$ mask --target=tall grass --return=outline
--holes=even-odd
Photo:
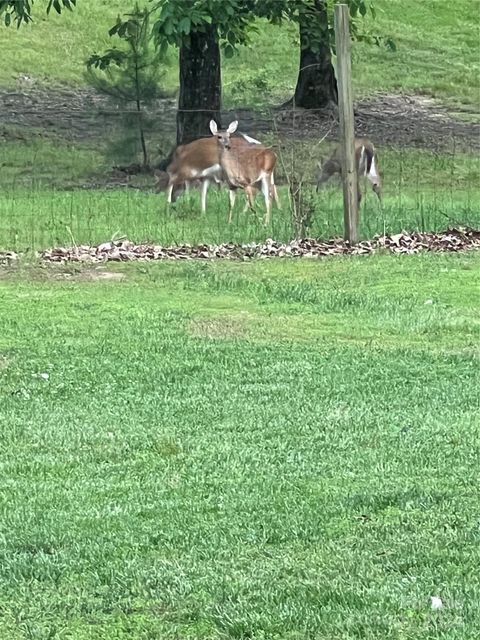
[[[110,189],[65,189],[69,184],[77,185],[97,179],[106,180],[101,158],[94,150],[78,153],[75,148],[58,146],[56,156],[51,145],[31,145],[23,143],[22,152],[11,143],[5,145],[4,153],[10,168],[0,176],[0,247],[19,250],[44,248],[48,246],[103,242],[113,237],[126,236],[132,240],[164,243],[241,242],[260,241],[269,237],[289,241],[295,234],[287,186],[280,186],[282,211],[274,209],[272,225],[267,228],[263,226],[264,205],[261,195],[257,196],[256,211],[243,214],[243,194],[238,195],[233,225],[228,225],[228,200],[226,190],[209,189],[207,216],[201,215],[198,191],[180,197],[169,210],[164,195],[151,192],[152,178],[130,179],[130,187]],[[381,207],[368,185],[361,185],[365,193],[361,210],[361,236],[368,239],[377,234],[417,229],[435,231],[450,225],[480,226],[479,157],[460,153],[441,153],[411,149],[388,148],[379,150],[384,187],[384,201]],[[312,224],[308,231],[309,235],[326,238],[342,235],[343,218],[340,186],[334,178],[318,195],[313,190],[318,150],[312,153],[310,145],[302,142],[290,142],[277,166],[277,183],[283,183],[295,172],[303,180]],[[35,162],[37,154],[49,162]]]
[[[164,196],[132,190],[90,191],[70,191],[20,190],[4,191],[0,196],[0,248],[17,250],[40,249],[55,245],[66,245],[103,242],[114,237],[126,237],[137,242],[155,242],[165,244],[239,242],[262,241],[269,237],[285,241],[294,238],[294,227],[286,188],[280,188],[282,207],[281,212],[274,208],[272,224],[268,228],[263,225],[264,206],[261,197],[257,198],[256,211],[242,214],[243,203],[238,203],[232,225],[228,224],[228,199],[226,190],[218,193],[211,189],[208,198],[208,213],[204,217],[199,211],[199,193],[183,196],[168,210]],[[407,194],[387,195],[381,208],[372,194],[365,197],[361,212],[361,238],[370,238],[377,234],[398,232],[404,229],[434,231],[443,229],[450,225],[480,226],[480,217],[477,201],[470,192],[440,193],[421,193],[415,195]],[[343,218],[341,198],[338,189],[332,188],[323,192],[314,202],[313,223],[307,235],[326,238],[343,235]]]

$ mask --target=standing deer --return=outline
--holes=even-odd
[[[359,180],[360,176],[364,176],[371,182],[373,190],[381,203],[381,179],[378,170],[378,157],[373,143],[367,138],[362,138],[355,138],[355,151],[357,174],[358,202],[359,206],[362,197]],[[335,174],[341,175],[341,148],[337,147],[333,153],[323,166],[318,162],[318,166],[320,170],[317,176],[317,190]]]
[[[201,207],[202,213],[206,213],[206,198],[208,189],[212,180],[219,184],[224,180],[225,176],[220,163],[220,153],[216,139],[208,137],[196,140],[188,144],[179,146],[175,151],[171,162],[167,169],[168,177],[167,196],[168,204],[176,200],[176,191],[184,185],[187,192],[191,183],[197,181],[201,182]],[[264,148],[259,141],[241,133],[241,137],[232,138],[231,142],[233,149],[245,149],[251,147]],[[235,199],[234,185],[230,185],[230,199],[231,207]]]
[[[216,140],[220,155],[220,164],[230,186],[230,203],[229,222],[231,222],[235,197],[232,188],[241,188],[246,192],[249,206],[253,208],[256,184],[260,183],[264,197],[266,209],[265,224],[269,223],[271,219],[271,213],[272,197],[276,200],[278,206],[273,174],[277,158],[276,154],[270,149],[260,146],[237,147],[232,142],[231,134],[235,132],[238,126],[238,121],[233,121],[226,130],[219,131],[215,120],[210,120],[210,129]]]

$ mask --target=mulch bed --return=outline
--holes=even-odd
[[[253,243],[245,244],[227,243],[216,245],[191,245],[165,246],[153,244],[136,244],[126,239],[114,240],[94,246],[84,245],[48,249],[37,254],[42,261],[56,263],[73,262],[99,263],[108,261],[125,262],[139,260],[147,261],[167,259],[181,260],[204,259],[240,259],[282,257],[306,257],[310,258],[323,256],[371,254],[380,251],[398,254],[414,254],[425,251],[434,252],[455,252],[480,249],[480,230],[468,228],[452,228],[440,233],[403,232],[398,234],[379,236],[370,241],[362,241],[356,245],[352,245],[340,238],[325,241],[320,239],[307,238],[283,243],[269,239],[262,243]],[[8,264],[18,259],[20,255],[12,251],[0,252],[0,264]]]

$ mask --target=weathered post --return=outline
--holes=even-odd
[[[353,100],[351,77],[351,56],[349,14],[348,5],[338,3],[335,7],[335,37],[337,60],[337,75],[342,161],[342,175],[344,206],[344,237],[351,244],[357,244],[359,237],[358,196],[358,187],[354,143],[354,123]]]

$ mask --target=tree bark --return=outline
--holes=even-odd
[[[300,54],[300,67],[293,102],[294,106],[310,109],[320,109],[338,103],[337,85],[331,57],[328,29],[328,18],[325,0],[314,0],[314,12],[309,12],[299,24],[301,49]],[[318,33],[317,50],[312,52],[310,41],[312,32]],[[312,19],[317,21],[313,29],[311,23]]]
[[[209,123],[212,118],[221,126],[220,118],[221,98],[221,78],[220,55],[216,25],[210,25],[205,32],[191,32],[189,46],[183,45],[180,49],[179,61],[180,71],[179,75],[180,83],[179,101],[177,115],[177,144],[185,144],[201,137],[210,135]]]

